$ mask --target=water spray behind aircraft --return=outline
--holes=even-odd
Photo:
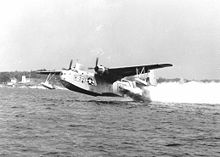
[[[197,81],[192,81],[188,82],[184,82],[186,83],[178,82],[166,82],[158,84],[156,87],[154,86],[149,87],[148,89],[150,92],[152,101],[162,102],[175,103],[197,103],[216,104],[220,104],[220,95],[219,97],[220,89],[220,82],[210,82],[206,83]]]
[[[157,83],[155,76],[153,71],[151,71],[146,74],[142,74],[131,77],[126,79],[132,82],[132,80],[134,85],[133,88],[127,87],[128,86],[124,87],[123,88],[122,92],[137,101],[142,101],[147,102],[151,100],[152,101],[158,102],[177,103],[197,103],[216,104],[220,104],[220,95],[219,97],[220,89],[220,82],[210,82],[206,83],[197,81],[182,82],[184,81],[175,82],[171,82]]]

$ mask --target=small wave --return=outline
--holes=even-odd
[[[182,83],[175,82],[169,83],[162,83],[157,85],[156,87],[152,86],[147,89],[151,92],[150,93],[152,101],[163,102],[183,103],[187,103],[216,104],[220,104],[220,95],[219,97],[220,89],[220,83],[213,82],[207,83],[191,81],[192,82]]]
[[[182,144],[176,143],[171,143],[164,145],[168,147],[173,147],[182,146]]]

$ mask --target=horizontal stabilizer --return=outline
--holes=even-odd
[[[144,86],[148,86],[149,84],[145,81],[144,81],[139,78],[135,78],[136,83],[140,84]]]
[[[125,94],[131,98],[136,101],[146,102],[150,102],[151,100],[149,94],[147,96],[145,93],[142,89],[138,88],[134,88],[123,86],[124,87],[120,87],[122,95],[123,94]]]

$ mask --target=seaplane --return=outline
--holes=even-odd
[[[99,58],[96,58],[95,66],[91,68],[91,67],[86,70],[82,68],[82,65],[77,62],[74,67],[72,66],[73,60],[70,61],[69,68],[60,70],[38,70],[34,72],[41,74],[48,75],[47,79],[43,85],[44,86],[50,89],[54,89],[54,86],[49,83],[49,81],[53,76],[58,75],[60,79],[61,84],[69,90],[89,95],[94,96],[100,96],[123,97],[127,96],[131,98],[136,101],[151,101],[149,92],[146,88],[150,86],[155,85],[155,77],[152,77],[151,71],[161,68],[168,67],[172,66],[172,64],[159,64],[145,65],[131,66],[115,68],[108,68],[104,66],[99,64]],[[94,72],[89,71],[92,69]]]

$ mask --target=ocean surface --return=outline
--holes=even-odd
[[[175,157],[188,156],[206,156],[215,157],[220,156],[220,104],[200,103],[180,103],[156,102],[146,103],[134,102],[129,99],[123,98],[114,98],[92,97],[65,90],[22,89],[16,88],[0,88],[0,156],[7,157],[69,157],[128,157],[146,157],[171,156]]]

